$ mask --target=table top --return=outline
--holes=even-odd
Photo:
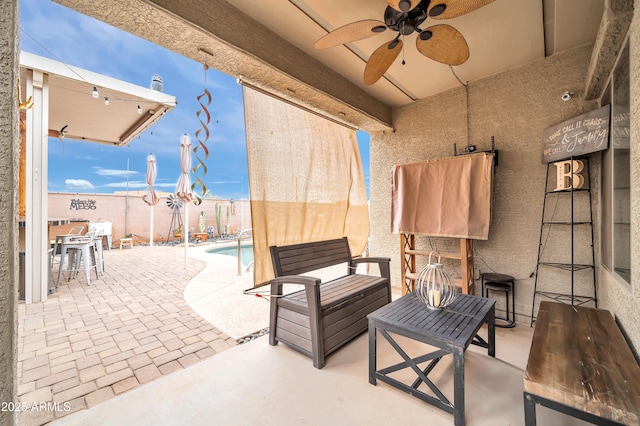
[[[515,281],[513,277],[509,275],[497,273],[482,273],[481,276],[482,277],[484,281],[503,282]]]
[[[495,304],[495,300],[463,294],[458,294],[452,303],[444,309],[431,309],[412,292],[382,307],[368,315],[368,319],[374,322],[376,327],[399,333],[408,337],[427,343],[439,342],[464,347],[468,346]]]
[[[70,219],[50,218],[47,222],[48,226],[56,226],[65,225],[70,223]],[[19,226],[21,227],[25,227],[26,225],[26,218],[24,217],[20,217],[19,220]]]
[[[626,424],[636,424],[640,419],[640,368],[616,323],[610,311],[547,301],[541,301],[524,380],[524,391],[588,412]]]

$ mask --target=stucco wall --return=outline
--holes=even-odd
[[[0,75],[0,109],[0,402],[9,402],[16,401],[17,319],[16,313],[18,264],[17,259],[17,193],[19,139],[18,112],[16,107],[18,68],[19,23],[18,0],[0,0]],[[0,425],[15,424],[15,412],[1,410],[0,415]]]
[[[470,84],[468,89],[470,141],[481,150],[490,150],[491,135],[495,135],[495,144],[499,152],[499,166],[495,169],[491,227],[488,241],[475,241],[476,271],[490,273],[490,269],[516,277],[516,304],[517,320],[528,323],[531,312],[534,279],[529,276],[536,268],[544,190],[546,166],[541,163],[542,137],[544,129],[597,107],[596,103],[580,101],[591,52],[590,46],[562,53]],[[444,157],[453,155],[453,143],[457,143],[459,151],[467,142],[466,109],[465,91],[462,87],[419,101],[394,111],[394,133],[380,133],[371,135],[371,254],[392,257],[392,284],[399,287],[401,262],[399,236],[390,234],[390,173],[393,165]],[[434,248],[447,252],[452,240],[431,239]],[[595,154],[591,163],[593,175],[599,175],[599,155]],[[577,95],[569,102],[561,101],[561,95],[567,89]],[[450,263],[447,267],[455,274],[460,272],[459,264]],[[418,237],[423,248],[430,247],[426,237]],[[570,280],[566,280],[564,292],[570,292]],[[479,279],[476,283],[476,294],[480,293]],[[596,189],[593,204],[598,205]],[[594,219],[597,224],[597,208]]]
[[[638,149],[638,140],[640,132],[640,11],[636,0],[636,7],[630,31],[629,48],[630,46],[631,134],[631,256],[632,261],[631,274],[631,286],[615,279],[607,269],[601,268],[599,276],[600,306],[615,313],[619,323],[631,341],[637,352],[640,348],[640,292],[640,268],[637,260],[640,253],[640,155]]]
[[[126,233],[138,236],[137,241],[145,242],[149,241],[150,233],[150,207],[142,201],[142,195],[130,195],[128,202],[128,212],[126,216],[127,195],[98,194],[49,193],[49,218],[82,219],[92,222],[96,222],[100,219],[112,223],[113,244],[125,236],[125,219],[127,219]],[[228,200],[205,199],[199,206],[189,204],[189,227],[193,228],[193,232],[199,232],[199,216],[201,211],[206,211],[206,226],[214,226],[216,235],[218,235],[215,210],[216,202],[221,207],[221,224],[223,228],[227,222],[227,206],[229,209],[228,229],[230,234],[235,234],[238,230],[251,228],[250,210],[249,201],[236,200],[232,205]],[[154,241],[164,241],[174,228],[170,226],[174,211],[166,205],[167,197],[161,197],[160,201],[154,208]],[[50,240],[59,234],[65,233],[72,224],[50,229]],[[94,206],[94,209],[76,208],[78,206]],[[184,221],[184,207],[181,212]]]

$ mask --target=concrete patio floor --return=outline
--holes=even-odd
[[[210,425],[274,425],[305,424],[322,425],[453,424],[453,416],[383,383],[373,386],[368,381],[368,350],[366,333],[328,358],[323,370],[314,369],[310,359],[281,344],[271,348],[266,335],[238,345],[238,338],[267,326],[269,304],[262,299],[241,294],[252,285],[251,274],[237,275],[236,258],[204,253],[209,247],[191,247],[188,268],[184,270],[184,248],[159,246],[153,248],[136,246],[132,249],[106,251],[107,273],[87,286],[82,277],[66,283],[44,303],[31,305],[19,304],[19,366],[20,401],[29,404],[47,402],[59,403],[42,410],[29,410],[19,414],[19,425],[39,425],[51,422],[57,425]],[[524,425],[522,394],[523,376],[533,329],[521,323],[514,329],[497,329],[497,358],[487,357],[486,350],[472,346],[466,354],[466,425]],[[429,377],[451,398],[451,361],[446,356]],[[582,425],[587,423],[538,407],[538,425]],[[378,359],[385,364],[399,361],[391,346],[379,346]],[[400,338],[403,348],[412,354],[424,353],[424,345]]]
[[[379,381],[375,387],[368,382],[368,338],[366,333],[328,357],[324,369],[314,369],[311,359],[281,344],[273,347],[268,344],[268,337],[264,336],[229,350],[184,369],[145,384],[94,407],[63,418],[55,422],[55,426],[116,425],[191,425],[328,425],[411,425],[448,426],[453,424],[453,416],[410,395]],[[497,329],[497,355],[495,359],[488,356],[485,349],[471,346],[465,356],[465,413],[467,426],[503,426],[524,424],[523,395],[523,374],[533,329],[523,324],[515,329]],[[448,397],[452,398],[452,360],[450,356],[443,359],[428,376]],[[538,426],[575,426],[587,423],[539,406],[537,410]],[[385,341],[378,349],[379,366],[395,364],[401,359]],[[397,341],[413,357],[425,352],[425,346],[402,338]],[[411,382],[416,374],[401,372],[401,376]]]
[[[216,317],[216,308],[225,302],[223,296],[228,287],[251,283],[251,276],[235,277],[236,263],[233,257],[207,255],[203,246],[191,248],[187,270],[185,268],[183,247],[156,246],[152,248],[139,246],[129,249],[105,251],[106,272],[97,280],[94,273],[88,286],[83,274],[69,281],[63,279],[59,288],[46,302],[26,305],[21,301],[18,306],[19,327],[18,336],[18,377],[20,402],[30,406],[34,403],[54,402],[59,410],[26,410],[18,415],[20,425],[40,425],[82,409],[89,408],[149,381],[187,367],[232,347],[244,329],[255,331],[266,326],[268,317],[258,311],[245,325],[250,328],[235,328],[226,320],[219,321],[231,331],[231,336],[211,324]],[[251,302],[268,312],[268,304],[261,300]],[[218,290],[223,300],[211,301]],[[235,297],[248,299],[240,290]],[[191,291],[185,292],[188,283],[193,280]],[[228,315],[230,321],[238,315]],[[197,313],[185,299],[196,307]]]

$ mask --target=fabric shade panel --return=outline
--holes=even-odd
[[[270,246],[309,242],[344,237],[348,237],[353,256],[361,255],[366,245],[369,233],[368,206],[363,171],[355,131],[254,89],[244,86],[243,91],[244,100],[254,257],[254,286],[274,278],[269,251]]]
[[[392,173],[392,201],[391,232],[472,239],[487,240],[491,218],[491,205],[493,166],[493,154],[479,153],[395,166]]]

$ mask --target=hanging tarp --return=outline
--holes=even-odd
[[[473,239],[487,240],[491,216],[491,202],[493,167],[493,154],[479,153],[395,166],[392,172],[392,205],[391,232]]]
[[[354,256],[361,254],[366,245],[369,232],[368,207],[362,166],[355,131],[245,86],[243,90],[245,113],[254,254],[254,280],[255,286],[274,277],[269,252],[269,246],[316,241],[347,236]]]

